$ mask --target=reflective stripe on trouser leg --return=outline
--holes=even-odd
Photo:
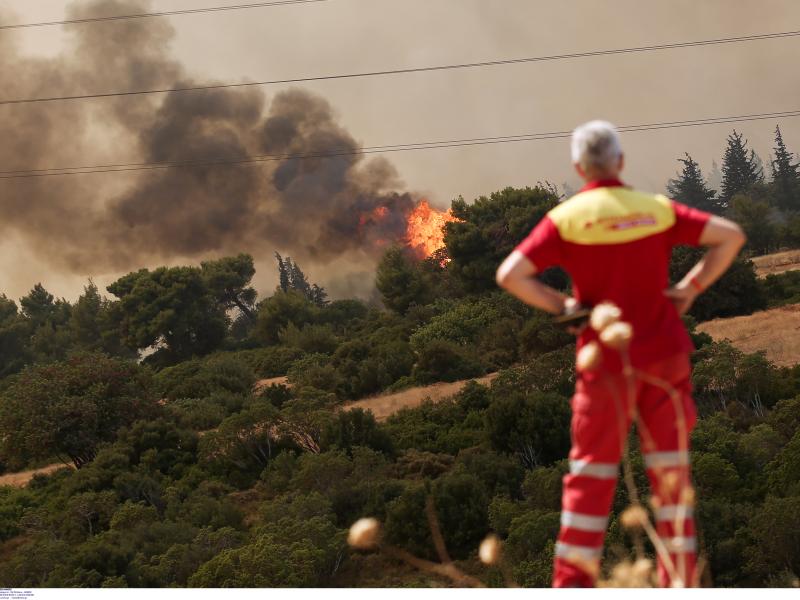
[[[561,526],[589,532],[605,532],[608,524],[608,517],[590,515],[564,510],[561,514]]]
[[[555,548],[555,555],[571,562],[589,562],[599,560],[602,554],[602,547],[593,547],[570,544],[562,542],[557,542]]]
[[[571,475],[590,477],[601,479],[611,479],[615,480],[618,477],[619,467],[617,463],[612,463],[590,462],[587,460],[569,460]]]

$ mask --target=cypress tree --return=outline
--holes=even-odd
[[[798,163],[793,162],[794,154],[788,151],[783,141],[779,126],[776,126],[776,133],[774,150],[775,158],[771,161],[773,185],[774,192],[778,207],[787,210],[800,210],[800,175]]]
[[[311,287],[310,297],[309,298],[312,302],[318,306],[325,306],[329,304],[328,297],[326,290],[322,287],[318,286],[317,284],[313,284]]]
[[[275,254],[278,265],[280,285],[281,290],[285,292],[292,290],[299,292],[310,301],[319,306],[326,306],[329,302],[326,290],[316,284],[311,284],[299,265],[289,257],[283,258],[277,251]]]
[[[728,138],[728,144],[724,154],[722,171],[723,175],[720,197],[720,203],[723,208],[727,208],[733,196],[739,193],[746,192],[755,184],[763,182],[763,170],[759,166],[759,162],[753,150],[747,151],[747,142],[742,134],[735,131]]]
[[[683,169],[676,178],[669,181],[667,188],[670,195],[677,201],[702,210],[716,213],[720,213],[720,207],[716,198],[716,191],[708,187],[702,175],[699,165],[687,152],[685,159],[677,159],[683,165]]]
[[[290,280],[289,271],[285,262],[281,255],[277,251],[275,254],[277,260],[279,273],[279,284],[282,291],[287,292],[290,288]]]
[[[290,287],[295,290],[303,294],[306,298],[311,299],[311,287],[306,276],[296,262],[291,263],[289,258],[286,259],[290,282]]]

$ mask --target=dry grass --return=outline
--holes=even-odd
[[[11,473],[0,476],[0,486],[7,486],[20,488],[24,487],[37,475],[48,475],[62,468],[67,468],[67,465],[60,463],[56,463],[37,469],[29,470],[15,473]]]
[[[718,319],[700,324],[697,329],[710,335],[716,340],[728,339],[735,347],[744,352],[765,351],[768,359],[781,366],[790,366],[800,363],[800,304],[795,304],[755,313],[751,315],[724,319]]]
[[[789,271],[800,269],[800,250],[791,250],[753,258],[752,260],[756,267],[756,272],[759,277],[764,277],[770,274],[777,274]]]
[[[273,377],[275,378],[263,379],[257,381],[254,387],[254,392],[257,393],[271,385],[284,385],[291,388],[291,384],[289,384],[286,376]]]
[[[403,408],[413,408],[421,405],[424,400],[429,399],[434,402],[438,402],[459,392],[471,379],[450,383],[438,383],[426,386],[415,387],[395,393],[371,397],[346,404],[342,409],[347,410],[355,408],[360,408],[371,411],[378,421],[383,421]],[[499,374],[493,373],[474,380],[483,385],[490,383]]]

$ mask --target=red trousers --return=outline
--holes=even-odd
[[[693,583],[696,558],[696,542],[693,515],[693,493],[690,483],[688,438],[696,420],[696,411],[691,395],[689,355],[681,354],[637,370],[633,378],[601,372],[579,375],[572,401],[570,471],[563,479],[561,526],[556,546],[553,587],[593,587],[608,523],[608,516],[618,479],[622,450],[634,417],[638,419],[637,427],[651,488],[657,533],[670,557],[670,562],[658,559],[659,584],[666,587],[673,584],[670,574],[684,580],[686,587]]]

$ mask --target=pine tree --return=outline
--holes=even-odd
[[[307,298],[311,299],[311,287],[306,276],[296,262],[291,262],[291,259],[287,258],[287,268],[289,275],[291,289],[293,289],[303,294]]]
[[[753,150],[747,151],[747,142],[742,134],[735,131],[728,138],[728,145],[725,151],[722,170],[723,174],[720,197],[721,206],[727,209],[733,196],[739,193],[746,192],[754,185],[763,182],[763,170],[758,166],[759,161]]]
[[[324,288],[321,287],[316,284],[311,285],[311,290],[309,299],[315,304],[319,306],[324,306],[328,304],[328,297],[327,293]]]
[[[277,251],[275,254],[278,263],[279,277],[279,284],[282,291],[287,292],[290,288],[290,282],[289,271],[285,262],[281,255]]]
[[[683,170],[676,178],[669,181],[667,188],[670,195],[677,201],[705,211],[719,213],[721,208],[716,198],[716,191],[707,187],[699,166],[687,152],[686,159],[677,159],[683,166]]]
[[[307,277],[298,264],[289,257],[283,258],[277,251],[275,254],[278,263],[280,286],[281,290],[285,292],[292,290],[299,292],[307,299],[318,306],[324,306],[328,304],[328,295],[324,288],[309,282]]]
[[[42,324],[52,317],[56,309],[53,295],[48,292],[39,282],[28,294],[20,300],[21,310],[22,314],[37,326]]]
[[[794,154],[788,151],[783,141],[779,126],[776,126],[775,149],[775,158],[771,161],[773,186],[778,207],[787,210],[800,210],[800,164],[793,162]]]
[[[97,350],[102,337],[100,323],[103,300],[96,286],[90,279],[88,285],[84,287],[84,294],[80,296],[72,310],[70,321],[71,334],[76,345],[85,350]]]

